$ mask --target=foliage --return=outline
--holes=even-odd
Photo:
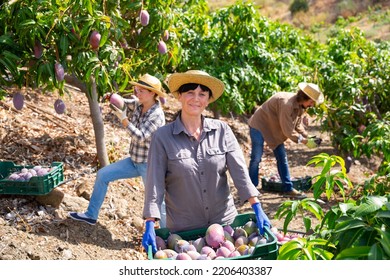
[[[390,173],[389,164],[388,167],[387,171],[385,175],[381,175],[377,174],[373,176],[368,180],[365,181],[363,187],[363,194],[366,195],[372,195],[374,194],[383,196],[390,193]]]
[[[309,161],[307,165],[313,164],[317,167],[323,167],[322,171],[319,175],[312,177],[315,182],[312,187],[313,189],[314,198],[316,199],[320,198],[320,195],[325,192],[326,196],[328,200],[330,199],[332,194],[335,194],[335,185],[337,189],[341,194],[345,202],[345,188],[352,188],[352,184],[347,176],[344,159],[338,156],[332,155],[330,156],[325,153],[320,154],[315,156]],[[335,164],[339,164],[341,170],[334,169]]]
[[[280,248],[279,253],[277,259],[280,260],[330,260],[334,257],[332,253],[326,249],[330,248],[331,249],[335,248],[335,246],[323,239],[311,239],[311,240],[303,238],[299,238],[296,240],[292,240],[286,243]]]
[[[62,96],[66,91],[65,83],[72,85],[85,93],[88,99],[95,136],[97,153],[100,167],[109,163],[104,140],[104,128],[98,102],[105,93],[117,91],[124,92],[128,91],[128,82],[147,72],[161,78],[178,58],[178,49],[175,43],[176,39],[173,33],[167,42],[169,53],[159,54],[158,45],[166,31],[171,31],[170,27],[174,17],[171,7],[174,3],[178,8],[184,6],[187,1],[170,0],[166,1],[152,0],[142,2],[129,0],[118,1],[70,0],[61,1],[37,0],[4,1],[0,8],[0,88],[16,85],[20,88],[39,88]],[[148,25],[142,25],[140,21],[140,11],[146,9],[150,16]],[[97,47],[90,44],[91,35],[97,32],[100,36]],[[55,65],[64,71],[60,76],[55,69]]]
[[[306,231],[308,232],[312,229],[312,225],[311,218],[307,214],[309,213],[316,217],[320,221],[323,219],[324,215],[322,208],[318,205],[317,199],[305,198],[306,199],[298,200],[294,201],[290,200],[283,202],[275,214],[275,218],[280,219],[284,218],[283,230],[285,234],[288,230],[288,226],[292,219],[298,215],[302,216]]]
[[[291,4],[289,8],[290,12],[294,15],[296,13],[301,11],[303,12],[307,12],[309,8],[309,5],[307,0],[294,0]]]
[[[157,45],[165,29],[169,29],[172,19],[169,8],[173,1],[164,1],[164,5],[158,1],[150,1],[148,6],[142,6],[142,2],[126,1],[94,1],[90,0],[78,1],[71,0],[54,2],[49,0],[33,1],[23,1],[5,2],[1,7],[0,14],[3,15],[0,20],[1,38],[1,50],[0,61],[3,65],[0,71],[1,83],[7,85],[16,84],[20,86],[43,87],[47,90],[59,89],[62,95],[65,81],[59,82],[55,79],[54,65],[57,61],[62,64],[69,75],[73,75],[90,89],[92,75],[96,80],[99,95],[109,91],[125,89],[129,80],[146,71],[157,72],[170,63],[169,55],[162,56],[157,51]],[[101,34],[99,50],[93,50],[89,43],[90,33],[95,30]],[[149,26],[142,27],[138,18],[140,10],[147,7],[151,18]],[[34,47],[38,42],[43,46],[43,56],[34,58]],[[171,48],[171,55],[175,55],[175,49]]]
[[[390,147],[387,141],[388,137],[389,123],[387,113],[390,107],[389,99],[385,97],[389,94],[390,89],[388,81],[390,77],[388,66],[389,60],[389,44],[385,42],[377,44],[366,40],[363,36],[362,32],[357,29],[347,30],[335,29],[332,38],[328,40],[327,49],[321,60],[317,62],[319,74],[323,82],[323,89],[329,101],[321,108],[324,118],[323,129],[331,132],[333,145],[344,154],[356,157],[364,155],[369,157],[373,155],[382,156],[389,153]],[[360,131],[360,127],[366,127],[364,134]],[[381,152],[377,149],[378,145],[382,148]],[[374,135],[381,135],[376,139]],[[366,128],[370,124],[370,128]]]
[[[366,128],[362,134],[364,140],[360,147],[361,153],[369,157],[374,154],[381,155],[383,159],[379,173],[384,175],[390,173],[390,136],[390,112],[386,112],[382,119],[378,119],[374,118],[368,123]]]
[[[311,81],[315,80],[310,69],[311,61],[318,53],[319,44],[290,26],[274,22],[262,17],[251,5],[238,2],[237,4],[226,8],[220,9],[210,14],[200,14],[195,11],[195,7],[183,14],[175,26],[183,52],[182,58],[176,70],[181,71],[194,68],[202,69],[218,77],[225,83],[226,93],[213,105],[224,114],[232,112],[238,114],[248,113],[271,96],[275,91],[284,90],[296,90],[297,83],[303,80]]]
[[[341,171],[331,172],[331,168],[336,162],[341,165],[342,181],[347,184],[349,180],[344,179],[345,169],[342,158],[320,154],[311,161],[318,166],[322,166],[323,170],[320,175],[316,176],[317,181],[313,185],[315,197],[304,199],[300,201],[285,201],[279,208],[275,217],[279,219],[286,217],[283,227],[285,233],[292,219],[299,214],[303,217],[306,231],[314,233],[296,241],[289,241],[280,248],[281,253],[278,259],[310,259],[330,257],[334,259],[390,259],[390,189],[379,185],[379,181],[371,181],[371,188],[364,187],[365,191],[355,200],[352,196],[357,192],[351,192],[351,197],[346,197],[343,192],[344,201],[333,206],[326,212],[322,209],[319,198],[321,194],[326,193],[327,198],[331,198],[329,190],[336,186],[340,188],[340,181],[329,178],[329,174],[337,174]],[[309,215],[313,216],[320,222],[313,228]],[[309,242],[313,240],[320,240],[323,243]],[[314,185],[321,181],[318,187]],[[377,188],[372,185],[378,183]],[[320,187],[329,184],[326,188]],[[317,256],[312,252],[317,251]],[[387,187],[389,182],[387,177]]]
[[[337,259],[390,259],[390,234],[389,230],[390,222],[390,210],[388,197],[380,196],[367,196],[360,199],[355,203],[351,202],[347,204],[340,204],[340,210],[345,210],[338,219],[334,228],[327,228],[332,231],[330,238],[331,241],[337,242]],[[333,217],[329,217],[331,220]]]
[[[324,45],[298,29],[262,17],[252,4],[239,1],[234,5],[210,12],[206,1],[161,1],[157,0],[143,1],[114,1],[70,0],[59,2],[44,0],[37,1],[25,0],[4,2],[0,9],[0,88],[4,85],[12,85],[38,87],[48,90],[58,89],[61,95],[64,91],[64,83],[70,83],[69,76],[78,79],[89,93],[95,82],[99,98],[108,91],[128,92],[128,81],[145,72],[150,72],[162,79],[167,73],[192,69],[201,69],[221,79],[226,85],[225,94],[210,106],[213,111],[225,114],[250,114],[261,104],[277,91],[296,91],[298,83],[303,81],[317,83],[323,91],[326,98],[325,104],[309,111],[322,121],[322,129],[330,133],[333,145],[345,156],[383,156],[380,172],[388,170],[390,153],[389,136],[390,53],[389,42],[372,42],[365,39],[363,32],[356,28],[345,30],[340,24],[335,26]],[[157,44],[167,29],[170,35],[167,54],[162,55],[157,52]],[[99,50],[92,50],[89,44],[89,36],[94,29],[102,35]],[[64,67],[67,75],[64,81],[56,81],[53,65],[59,61]],[[148,9],[151,19],[148,26],[141,26],[138,16],[141,9]],[[39,58],[34,57],[33,50],[37,40],[43,45],[43,55]],[[361,127],[365,127],[364,132],[359,131]]]
[[[373,134],[362,135],[358,130],[361,125],[367,126],[386,119],[386,114],[389,110],[389,81],[390,76],[388,67],[390,56],[388,42],[375,43],[365,39],[363,34],[357,27],[347,31],[338,25],[332,31],[326,44],[322,44],[311,37],[290,26],[271,21],[261,16],[252,5],[238,1],[235,5],[219,9],[212,13],[200,13],[196,7],[189,7],[187,12],[175,21],[174,25],[183,55],[175,70],[184,71],[193,68],[202,69],[221,79],[226,85],[225,94],[211,106],[213,110],[226,114],[247,114],[252,112],[276,91],[295,91],[298,83],[304,81],[318,83],[326,97],[326,102],[318,108],[312,109],[309,113],[316,114],[322,121],[322,129],[330,132],[333,145],[345,156],[349,155],[354,157],[390,154],[386,141],[382,141],[383,150],[371,149],[362,144],[368,142],[372,144]],[[386,122],[379,133],[387,136]]]

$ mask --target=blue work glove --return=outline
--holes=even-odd
[[[252,207],[255,213],[258,227],[261,235],[264,235],[264,227],[266,226],[270,228],[271,226],[271,224],[267,216],[264,212],[259,202],[252,204]]]
[[[155,222],[151,220],[147,220],[149,221],[146,221],[145,226],[146,227],[145,232],[143,235],[142,244],[146,252],[148,252],[148,246],[151,245],[152,247],[153,255],[157,250],[156,239],[156,235],[154,227],[155,226]]]

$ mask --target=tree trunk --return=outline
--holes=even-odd
[[[65,75],[65,80],[68,84],[77,88],[87,96],[93,125],[95,137],[95,141],[99,166],[100,168],[105,166],[109,164],[109,160],[106,148],[105,141],[104,125],[103,120],[98,101],[98,95],[96,87],[96,83],[94,79],[91,78],[92,87],[91,94],[88,94],[86,85],[75,76],[73,75]]]
[[[109,164],[109,160],[106,148],[105,141],[104,125],[102,116],[98,101],[98,96],[97,92],[96,83],[92,77],[92,85],[91,94],[86,94],[88,99],[91,116],[94,130],[97,153],[100,168],[105,166]]]

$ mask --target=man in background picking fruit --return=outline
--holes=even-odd
[[[291,139],[293,142],[305,144],[309,148],[316,148],[321,142],[321,138],[309,137],[302,123],[302,119],[306,109],[322,103],[324,99],[323,94],[316,84],[303,82],[298,85],[298,89],[297,93],[287,92],[280,92],[276,93],[260,106],[248,121],[252,146],[249,167],[249,174],[253,184],[258,187],[259,179],[259,165],[262,158],[265,141],[273,151],[276,159],[278,172],[283,185],[284,192],[286,196],[298,198],[305,198],[306,196],[294,188],[290,176],[287,156],[284,143],[287,139]]]
[[[166,96],[162,90],[162,86],[159,79],[146,73],[136,82],[130,82],[134,87],[134,91],[136,98],[123,100],[118,94],[109,94],[110,106],[113,110],[113,112],[119,119],[121,123],[129,132],[131,139],[129,153],[129,157],[106,166],[98,170],[91,198],[86,213],[69,212],[69,215],[72,219],[94,225],[98,219],[98,215],[108,189],[108,184],[113,181],[141,176],[145,186],[147,169],[147,159],[152,135],[157,129],[165,124],[165,116],[158,99]],[[165,215],[161,216],[160,226],[165,227]],[[127,113],[128,106],[133,111],[129,119]],[[164,208],[161,212],[165,213]]]

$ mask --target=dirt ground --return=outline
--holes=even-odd
[[[55,191],[65,196],[60,198],[58,207],[49,206],[37,196],[15,195],[0,195],[0,259],[5,260],[140,260],[148,258],[140,244],[143,231],[142,215],[143,195],[143,187],[140,178],[117,181],[111,184],[99,216],[98,223],[94,226],[70,220],[67,216],[68,211],[84,211],[88,204],[88,199],[92,189],[96,170],[96,156],[94,136],[86,97],[81,93],[71,90],[69,95],[63,97],[67,107],[67,114],[57,115],[52,107],[57,96],[39,93],[30,90],[25,92],[25,107],[19,112],[12,107],[12,95],[14,91],[10,89],[10,95],[0,102],[0,161],[12,161],[17,165],[38,165],[47,166],[56,161],[64,163],[64,182]],[[286,143],[290,164],[291,175],[297,177],[319,174],[315,167],[305,166],[312,156],[321,152],[336,154],[329,142],[329,136],[320,132],[314,122],[308,128],[311,134],[315,134],[323,138],[323,143],[318,150],[313,151],[291,142]],[[102,104],[107,149],[112,161],[127,156],[128,136],[106,104]],[[250,152],[250,141],[245,117],[235,118],[223,118],[233,129],[242,147],[246,160]],[[261,190],[263,208],[270,218],[274,226],[281,227],[283,222],[274,218],[278,206],[287,199],[277,193],[266,192]],[[356,184],[361,183],[375,172],[376,164],[374,160],[369,161],[361,159],[355,161],[349,174],[351,180]],[[271,150],[266,150],[260,172],[261,176],[276,173],[276,165]],[[167,121],[171,120],[178,107],[176,100],[169,98],[165,106]],[[240,213],[251,211],[250,205],[239,202],[233,185],[232,190],[236,198],[236,205]],[[290,229],[303,230],[301,219],[296,219],[290,225]]]

